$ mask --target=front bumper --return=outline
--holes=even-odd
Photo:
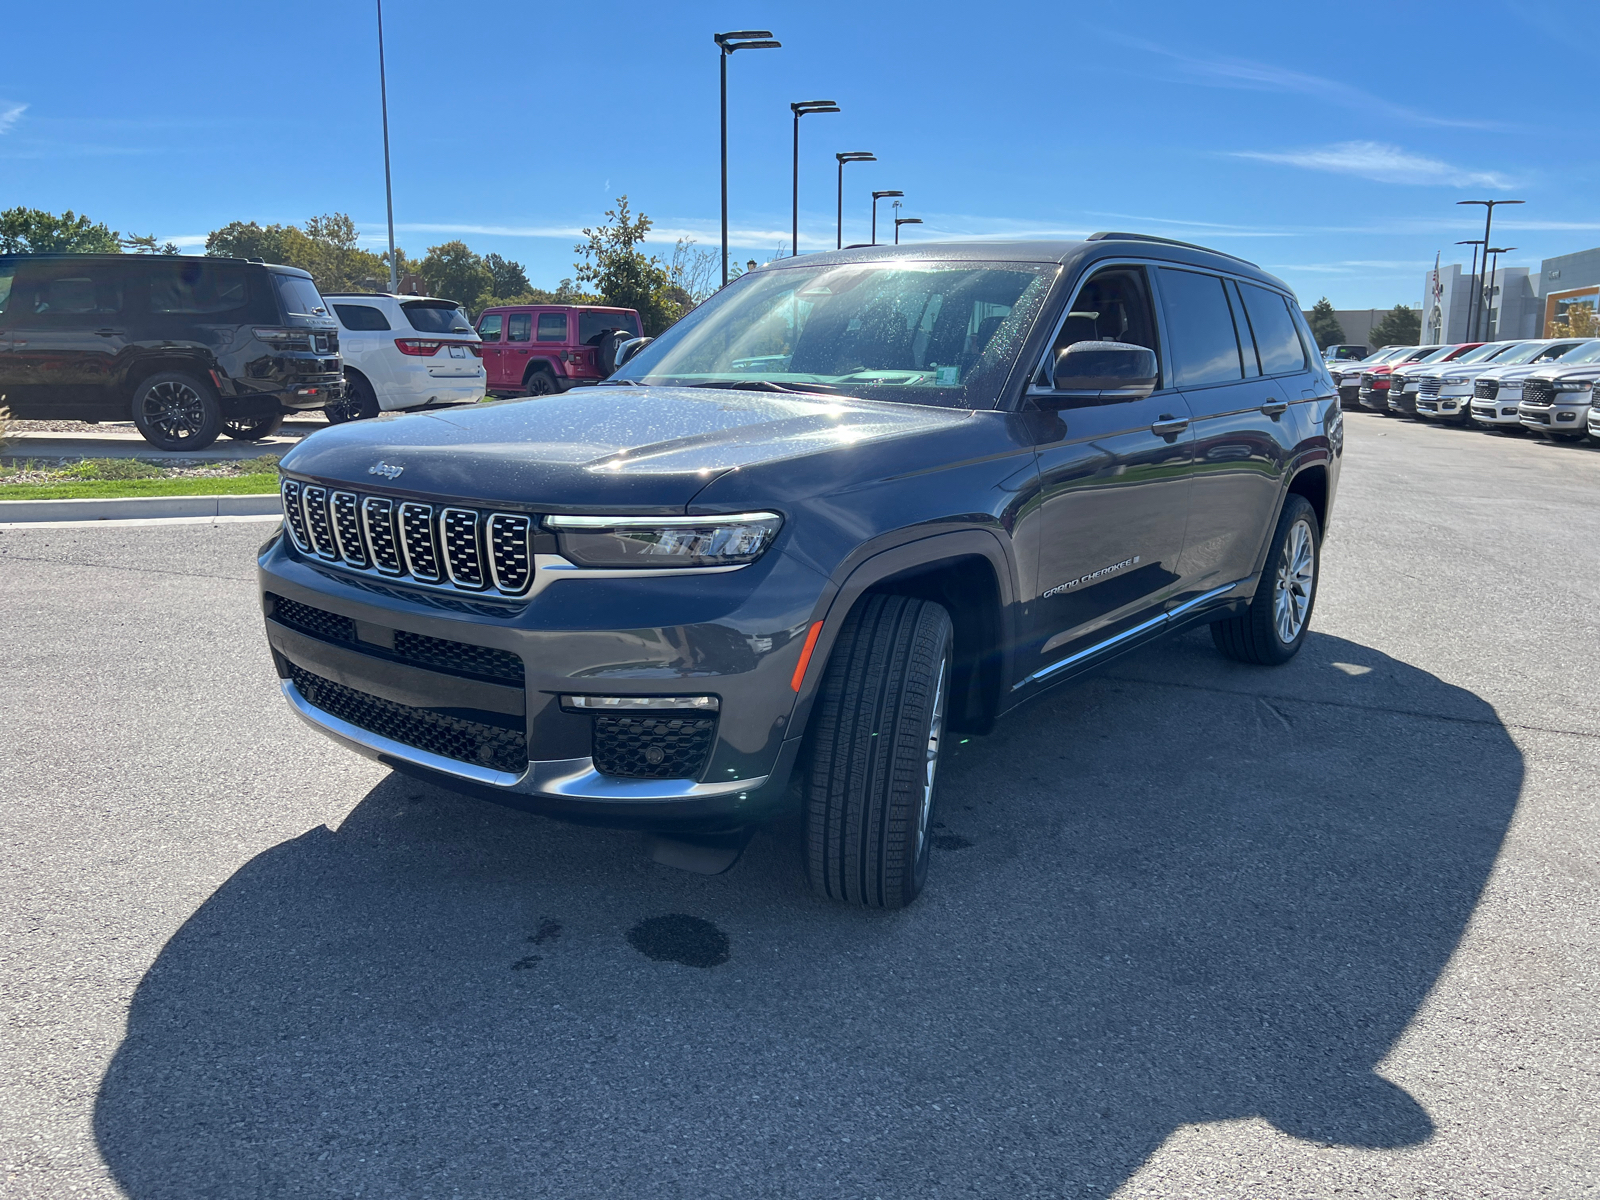
[[[1363,387],[1358,390],[1358,397],[1361,405],[1373,411],[1388,412],[1388,385],[1382,388],[1373,388]]]
[[[1508,401],[1502,398],[1491,399],[1474,399],[1471,403],[1471,419],[1478,424],[1489,426],[1521,427],[1519,412],[1520,402],[1514,397]]]
[[[1558,435],[1581,436],[1586,432],[1586,423],[1592,408],[1586,396],[1581,404],[1556,403],[1548,405],[1520,404],[1518,411],[1520,423],[1525,427],[1538,432]]]
[[[718,575],[620,580],[562,577],[519,601],[379,578],[307,556],[279,536],[257,562],[268,636],[285,699],[301,720],[352,750],[445,787],[523,808],[583,822],[661,829],[726,829],[758,820],[782,802],[801,740],[789,730],[797,696],[790,683],[824,579],[775,551],[745,569]],[[721,703],[710,748],[691,776],[637,779],[597,769],[599,718],[563,707],[560,697],[573,694],[637,696],[715,695]],[[396,658],[397,634],[471,651],[517,655],[524,674],[517,684],[485,682],[423,660]],[[478,729],[494,725],[517,740],[515,766],[501,751],[445,753],[409,732],[406,714]],[[283,623],[274,614],[285,599],[353,626],[354,638],[335,638]],[[358,695],[356,708],[318,707],[299,684],[309,676],[309,690]],[[395,720],[365,718],[362,703],[401,715]]]
[[[1414,407],[1415,415],[1422,418],[1435,419],[1457,420],[1470,416],[1473,400],[1470,390],[1461,389],[1454,391],[1442,391],[1436,395],[1428,396],[1417,394]]]
[[[1416,415],[1417,409],[1418,394],[1415,384],[1398,389],[1391,385],[1386,395],[1386,402],[1390,411],[1407,415]]]

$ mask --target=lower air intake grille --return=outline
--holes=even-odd
[[[395,653],[406,660],[460,674],[475,675],[513,683],[520,686],[526,681],[523,660],[511,652],[401,631],[395,631]]]
[[[351,619],[282,597],[273,597],[273,617],[280,622],[297,630],[329,641],[352,642],[356,640],[355,622]]]
[[[295,686],[308,703],[340,719],[381,736],[447,758],[519,775],[527,769],[527,747],[523,732],[395,703],[333,682],[290,664],[290,675]]]
[[[596,717],[593,742],[593,759],[596,770],[605,775],[630,778],[662,779],[697,777],[704,768],[712,744],[716,721],[712,717],[639,717],[607,715]]]

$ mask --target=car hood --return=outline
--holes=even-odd
[[[297,477],[401,496],[562,511],[682,512],[699,490],[724,473],[746,467],[838,452],[867,443],[937,432],[971,420],[967,410],[742,390],[604,386],[576,388],[566,393],[359,421],[317,431],[283,457],[282,470]]]
[[[1531,373],[1529,377],[1552,381],[1566,379],[1593,379],[1600,378],[1600,362],[1591,362],[1555,368],[1543,367]]]
[[[1548,373],[1552,367],[1549,362],[1538,364],[1525,364],[1514,366],[1507,366],[1486,370],[1483,375],[1504,382],[1510,380],[1521,380],[1538,373]]]

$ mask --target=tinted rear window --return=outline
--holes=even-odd
[[[214,314],[236,312],[249,306],[249,278],[245,268],[190,262],[154,264],[148,271],[150,312],[158,314]]]
[[[1175,385],[1181,387],[1192,387],[1238,381],[1242,378],[1241,355],[1231,312],[1220,277],[1187,271],[1159,268],[1160,286],[1174,365]]]
[[[470,324],[464,312],[457,306],[446,301],[414,301],[403,303],[402,309],[413,328],[420,332],[439,334],[455,332],[464,333],[470,331]]]
[[[617,313],[582,311],[579,315],[579,342],[585,345],[597,344],[602,334],[608,329],[623,330],[636,336],[640,333],[637,317],[632,313]]]
[[[524,342],[530,340],[532,325],[532,314],[526,313],[514,313],[509,315],[508,324],[507,341],[514,342]]]
[[[567,338],[568,320],[566,313],[540,313],[538,317],[536,340],[543,342],[565,342]]]
[[[85,264],[58,263],[24,270],[13,283],[10,310],[20,318],[120,313],[123,308],[123,280],[120,272],[101,268],[96,270]]]
[[[379,309],[370,305],[348,304],[334,303],[333,308],[338,318],[345,328],[352,331],[385,331],[392,328],[385,314]]]
[[[1250,327],[1253,332],[1263,374],[1272,375],[1306,370],[1305,353],[1284,298],[1279,294],[1249,283],[1240,283]]]
[[[273,272],[272,276],[285,312],[290,315],[313,316],[328,316],[327,307],[314,282],[310,278]]]

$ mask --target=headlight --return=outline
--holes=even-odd
[[[1594,381],[1574,380],[1558,380],[1554,385],[1556,391],[1568,392],[1587,391],[1591,389]]]
[[[1442,381],[1443,384],[1448,386],[1459,385],[1463,385],[1469,382],[1468,378],[1463,376],[1446,377]]]
[[[705,517],[641,517],[547,516],[545,525],[556,534],[562,555],[579,566],[596,568],[645,569],[739,566],[754,562],[772,543],[783,521],[776,513],[761,512]]]

